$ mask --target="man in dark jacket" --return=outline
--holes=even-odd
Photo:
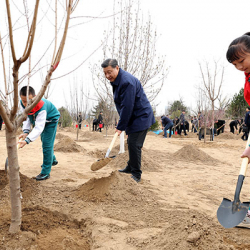
[[[249,132],[250,128],[250,107],[247,107],[246,109],[246,113],[244,123],[245,127],[244,125],[243,131],[244,133],[242,137],[241,137],[244,141],[248,139]]]
[[[122,173],[132,173],[131,177],[138,183],[141,179],[141,151],[148,129],[155,121],[153,111],[139,80],[129,73],[119,68],[118,63],[116,59],[107,59],[101,65],[106,78],[109,80],[113,88],[113,94],[115,105],[120,117],[118,124],[115,131],[120,135],[122,131],[125,131],[128,136],[128,142],[129,160],[127,166],[123,169],[118,171]]]
[[[102,132],[101,129],[104,128],[103,117],[102,116],[103,112],[100,112],[98,118],[98,124],[99,128],[96,130],[100,130],[98,131]]]
[[[167,131],[169,128],[169,138],[171,138],[171,136],[173,125],[173,121],[169,118],[168,117],[163,115],[164,116],[161,116],[162,129],[164,130],[164,138],[167,138]]]
[[[230,125],[230,132],[234,134],[234,133],[235,128],[237,132],[238,128],[237,125],[240,125],[241,120],[239,118],[238,120],[234,120],[230,122],[229,127]]]
[[[186,136],[187,135],[186,131],[185,120],[186,122],[185,115],[185,110],[183,110],[181,115],[180,116],[180,128],[178,132],[179,132],[179,134],[180,136],[183,129],[184,131],[184,135]]]
[[[82,120],[82,115],[80,111],[77,117],[77,121],[79,126],[79,129],[81,129],[82,122],[83,118]]]

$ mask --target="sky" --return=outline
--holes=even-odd
[[[250,30],[250,20],[248,12],[249,1],[243,0],[168,0],[141,0],[141,11],[144,16],[150,15],[152,23],[158,34],[158,40],[156,44],[157,55],[165,56],[165,66],[169,68],[164,87],[153,105],[157,104],[157,114],[164,114],[166,105],[181,98],[185,105],[195,110],[196,106],[197,86],[202,82],[199,64],[208,62],[212,69],[213,64],[216,60],[219,66],[225,67],[225,71],[222,92],[225,97],[230,98],[244,86],[244,73],[236,70],[233,65],[229,64],[225,57],[228,46],[235,39]],[[49,98],[58,108],[65,105],[65,101],[70,102],[69,86],[76,80],[83,83],[85,89],[91,91],[91,95],[94,95],[90,70],[91,65],[99,63],[102,58],[102,49],[95,51],[100,45],[103,38],[103,32],[111,30],[113,18],[86,18],[86,16],[105,17],[113,14],[113,0],[102,1],[98,0],[85,1],[81,0],[73,16],[77,18],[70,20],[70,26],[62,61],[52,78],[57,78],[51,82],[53,90]],[[48,8],[41,5],[39,28],[36,34],[35,43],[32,54],[32,63],[37,63],[39,57],[45,53],[47,46],[51,42],[53,35],[49,35],[52,20],[49,16]],[[25,43],[26,33],[24,29],[19,29],[14,34],[20,42],[16,46],[18,56],[22,53]],[[37,92],[41,84],[41,74],[37,73],[30,79]],[[84,64],[73,73],[62,78],[58,78],[80,65],[84,60]],[[11,0],[11,4],[17,23],[20,22],[18,12]],[[0,14],[1,23],[6,22],[6,16]],[[51,52],[48,57],[42,59],[48,63],[51,59]],[[4,27],[0,26],[2,37],[5,35]],[[26,72],[25,67],[20,70],[20,76]],[[4,84],[0,83],[1,90]],[[46,75],[46,69],[42,75]],[[5,11],[2,7],[0,12]],[[2,70],[0,76],[2,80]],[[94,52],[93,56],[89,57]]]

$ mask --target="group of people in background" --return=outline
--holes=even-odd
[[[250,129],[250,107],[247,107],[246,110],[245,119],[238,119],[231,121],[229,125],[230,127],[230,132],[234,134],[235,130],[239,135],[243,130],[243,136],[240,138],[245,141],[249,138],[248,137]],[[238,128],[239,126],[239,130]]]
[[[186,113],[184,109],[179,117],[175,117],[173,120],[169,118],[169,115],[163,115],[161,116],[161,120],[162,128],[164,132],[163,137],[166,138],[167,138],[167,134],[169,134],[169,138],[171,138],[172,133],[178,133],[180,136],[183,130],[185,136],[187,136],[187,129],[189,132],[189,124],[187,120],[186,119],[185,115]],[[198,128],[200,127],[203,120],[203,117],[200,111],[198,114],[198,118],[197,116],[191,117],[191,123],[192,125],[191,132],[197,133],[198,132]],[[170,130],[169,131],[169,132],[166,131]]]
[[[181,117],[176,117],[172,120],[169,116],[170,115],[162,115],[161,117],[161,121],[163,132],[164,132],[163,137],[167,139],[167,134],[169,134],[169,138],[171,138],[171,135],[174,133],[181,135],[182,131],[183,131],[185,136],[187,135],[187,131],[189,131],[189,123],[186,118],[185,115],[185,110],[183,110],[180,116]],[[241,139],[245,141],[246,140],[248,139],[248,135],[250,130],[250,107],[246,107],[246,112],[245,119],[238,119],[231,121],[229,125],[230,127],[230,132],[234,134],[235,130],[239,135],[242,131],[243,133]],[[191,119],[191,132],[196,133],[199,131],[199,135],[200,134],[203,123],[203,116],[201,112],[198,112],[198,116],[192,116]],[[219,120],[215,120],[214,124],[214,128],[213,135],[219,135],[221,131],[223,133],[224,131],[225,121]],[[204,135],[201,134],[198,139],[204,138]]]

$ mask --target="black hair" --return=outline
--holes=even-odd
[[[108,58],[110,59],[106,59],[101,65],[102,68],[107,68],[105,67],[112,66],[110,67],[114,68],[119,65],[118,64],[118,63],[116,59],[112,59]]]
[[[19,94],[21,95],[19,96],[26,96],[27,92],[27,86],[23,86],[25,87],[22,87]],[[34,98],[35,94],[35,91],[30,85],[29,88],[29,95],[32,95]]]
[[[250,32],[248,32],[246,33],[240,37],[239,37],[232,41],[230,45],[229,46],[226,56],[228,61],[231,63],[236,60],[240,59],[243,56],[247,54],[245,53],[250,53]]]

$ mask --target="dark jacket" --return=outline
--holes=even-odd
[[[246,112],[244,123],[249,127],[250,127],[250,111]]]
[[[185,114],[182,113],[180,116],[180,123],[184,125],[185,119]]]
[[[231,121],[229,125],[232,126],[234,126],[237,130],[237,125],[240,124],[238,120],[233,120],[235,121]]]
[[[114,82],[110,82],[113,88],[113,95],[115,104],[120,117],[117,127],[117,129],[122,131],[126,130],[126,134],[130,134],[148,129],[151,125],[155,123],[155,120],[152,108],[148,100],[141,84],[139,80],[129,73],[125,71],[120,68],[117,76]]]
[[[173,123],[173,121],[167,117],[165,116],[164,115],[161,119],[162,124],[164,127],[169,123]]]
[[[98,119],[98,123],[103,123],[103,118],[101,114],[99,114]]]

